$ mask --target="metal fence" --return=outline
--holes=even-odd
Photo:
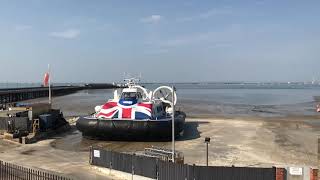
[[[103,167],[134,174],[135,175],[139,175],[155,179],[164,180],[217,180],[215,179],[224,180],[276,180],[276,167],[268,168],[237,167],[231,167],[199,166],[194,165],[180,164],[169,162],[162,161],[151,157],[138,156],[103,150],[98,148],[91,148],[90,155],[90,164]]]
[[[0,117],[0,130],[4,130],[7,131],[8,127],[8,118],[2,117]]]
[[[0,162],[0,180],[72,180],[69,178],[65,177],[49,172],[37,170],[20,166],[5,162],[1,161]]]
[[[109,151],[105,151],[100,149],[91,149],[90,158],[90,164],[94,165],[108,168],[129,173],[134,173],[135,175],[139,175],[148,177],[153,178],[157,178],[157,160],[158,159],[139,156]]]
[[[159,161],[157,165],[159,174],[158,178],[162,180],[184,180],[188,179],[193,180],[203,180],[201,179],[210,180],[218,180],[216,179],[223,180],[272,180],[276,178],[276,167],[270,168],[265,168],[231,167],[203,166],[199,166],[183,164],[177,164],[169,162]]]
[[[23,131],[28,131],[31,123],[29,122],[29,118],[27,117],[0,117],[0,130],[4,130],[7,131],[11,129],[15,129]],[[9,126],[10,125],[12,126]]]

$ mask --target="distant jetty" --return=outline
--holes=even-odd
[[[47,97],[49,96],[49,92],[48,87],[29,87],[24,88],[12,88],[0,89],[0,105],[4,105],[8,103],[12,103],[26,100],[39,98],[43,97]],[[92,89],[109,89],[118,88],[119,86],[114,84],[102,83],[90,83],[92,84],[87,84],[76,86],[55,86],[51,87],[51,91],[53,96],[60,96],[74,93],[81,90]]]
[[[86,84],[84,85],[85,89],[111,89],[120,87],[120,85],[113,84],[97,83],[92,83],[90,84]]]

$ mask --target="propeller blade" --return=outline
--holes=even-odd
[[[159,90],[159,91],[164,98],[165,96],[162,91],[163,90]]]

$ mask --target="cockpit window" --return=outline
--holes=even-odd
[[[137,99],[142,98],[142,96],[140,92],[124,92],[123,94],[122,92],[121,99]]]

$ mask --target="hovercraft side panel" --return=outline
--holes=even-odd
[[[80,117],[76,124],[77,128],[82,132],[83,136],[87,136],[97,138],[107,139],[114,140],[170,140],[172,135],[172,123],[171,119],[159,120],[148,120],[138,121],[122,119],[112,120],[114,119],[99,119],[88,117]],[[175,136],[177,136],[184,130],[185,115],[184,113],[177,113],[175,120]]]

